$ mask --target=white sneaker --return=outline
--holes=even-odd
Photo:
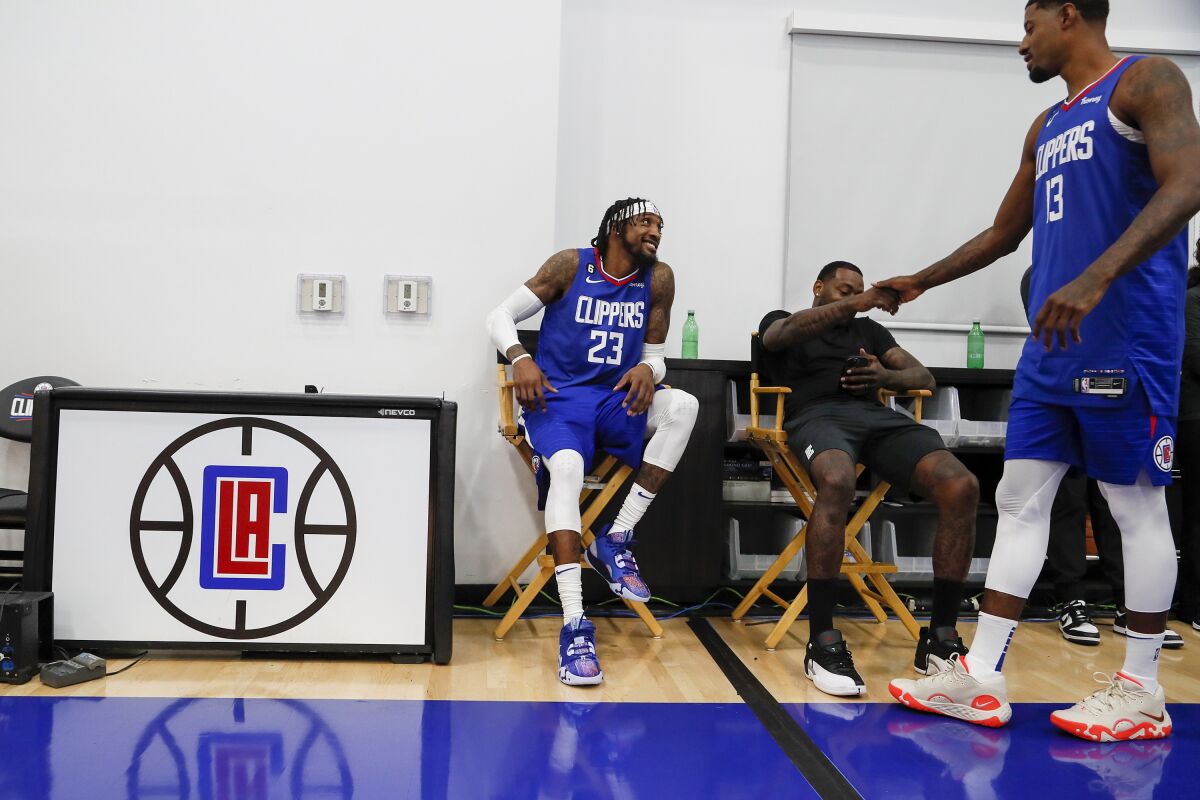
[[[1068,641],[1082,645],[1095,646],[1100,644],[1100,638],[1099,629],[1092,623],[1085,601],[1081,600],[1074,600],[1064,604],[1058,609],[1059,615],[1058,622],[1062,636]]]
[[[1080,738],[1092,741],[1107,742],[1137,739],[1157,739],[1169,736],[1172,731],[1172,722],[1165,706],[1165,695],[1160,685],[1152,693],[1144,689],[1140,683],[1117,671],[1111,678],[1103,673],[1096,673],[1097,680],[1103,687],[1070,708],[1053,712],[1050,717],[1052,723],[1059,728]]]
[[[952,717],[987,727],[1001,727],[1011,719],[1012,709],[1008,702],[1005,677],[999,673],[980,679],[969,672],[963,659],[957,654],[953,654],[946,669],[918,680],[896,679],[889,683],[889,692],[901,703],[911,708]]]

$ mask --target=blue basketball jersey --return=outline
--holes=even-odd
[[[1122,235],[1158,189],[1140,133],[1121,125],[1109,112],[1109,101],[1124,72],[1141,57],[1128,57],[1072,100],[1050,108],[1037,141],[1033,241],[1033,263],[1028,306],[1031,324],[1049,296],[1076,278]],[[1046,352],[1041,341],[1027,340],[1015,375],[1014,397],[1064,405],[1121,407],[1139,388],[1146,393],[1153,414],[1173,418],[1177,411],[1184,330],[1183,321],[1187,259],[1186,229],[1163,248],[1111,285],[1102,301],[1081,324],[1082,344]],[[1122,398],[1082,392],[1090,378],[1126,378],[1128,390]]]
[[[579,266],[572,284],[563,297],[546,307],[540,330],[536,360],[549,382],[558,389],[587,385],[615,386],[622,376],[641,361],[646,320],[650,307],[651,266],[619,280],[607,275],[600,265],[597,252],[591,248],[583,248],[579,251]]]

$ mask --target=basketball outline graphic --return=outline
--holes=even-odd
[[[291,426],[269,419],[242,416],[222,419],[200,425],[182,434],[161,451],[148,467],[138,486],[132,502],[130,521],[130,543],[134,563],[146,589],[161,607],[179,622],[196,631],[224,639],[244,640],[266,638],[294,628],[313,616],[332,598],[347,574],[355,548],[357,525],[354,501],[344,474],[328,452],[309,436]],[[254,428],[258,428],[286,436],[308,449],[318,460],[305,482],[297,502],[293,530],[293,544],[301,576],[313,595],[313,600],[303,609],[285,620],[255,628],[245,628],[246,600],[235,600],[235,627],[230,628],[208,623],[189,614],[167,598],[191,558],[196,525],[191,492],[174,456],[186,445],[206,435],[231,428],[242,428],[242,455],[251,455]],[[179,552],[170,571],[160,583],[152,576],[143,551],[142,538],[147,533],[157,531],[181,531]],[[332,577],[324,588],[319,584],[308,557],[306,538],[312,535],[340,535],[345,537],[342,557]],[[335,483],[345,508],[345,525],[311,524],[307,522],[308,507],[317,485],[327,473]],[[150,487],[165,470],[178,492],[182,519],[165,521],[143,519],[143,506]]]

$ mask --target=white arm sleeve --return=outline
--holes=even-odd
[[[656,384],[661,382],[666,375],[665,354],[665,343],[653,344],[645,343],[643,349],[642,357],[640,363],[644,363],[651,367],[652,371],[653,379]]]
[[[489,335],[500,354],[507,354],[508,349],[519,343],[516,324],[531,317],[543,308],[543,303],[527,286],[522,285],[502,303],[488,314],[486,322]]]

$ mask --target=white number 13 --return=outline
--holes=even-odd
[[[603,330],[592,330],[589,337],[597,343],[588,350],[588,362],[595,363],[620,364],[621,360],[623,344],[623,334],[615,331],[611,332]],[[603,351],[607,350],[611,343],[612,355],[605,356]]]
[[[1047,221],[1051,222],[1063,219],[1063,175],[1057,175],[1050,179],[1047,185],[1046,202],[1047,200]]]

